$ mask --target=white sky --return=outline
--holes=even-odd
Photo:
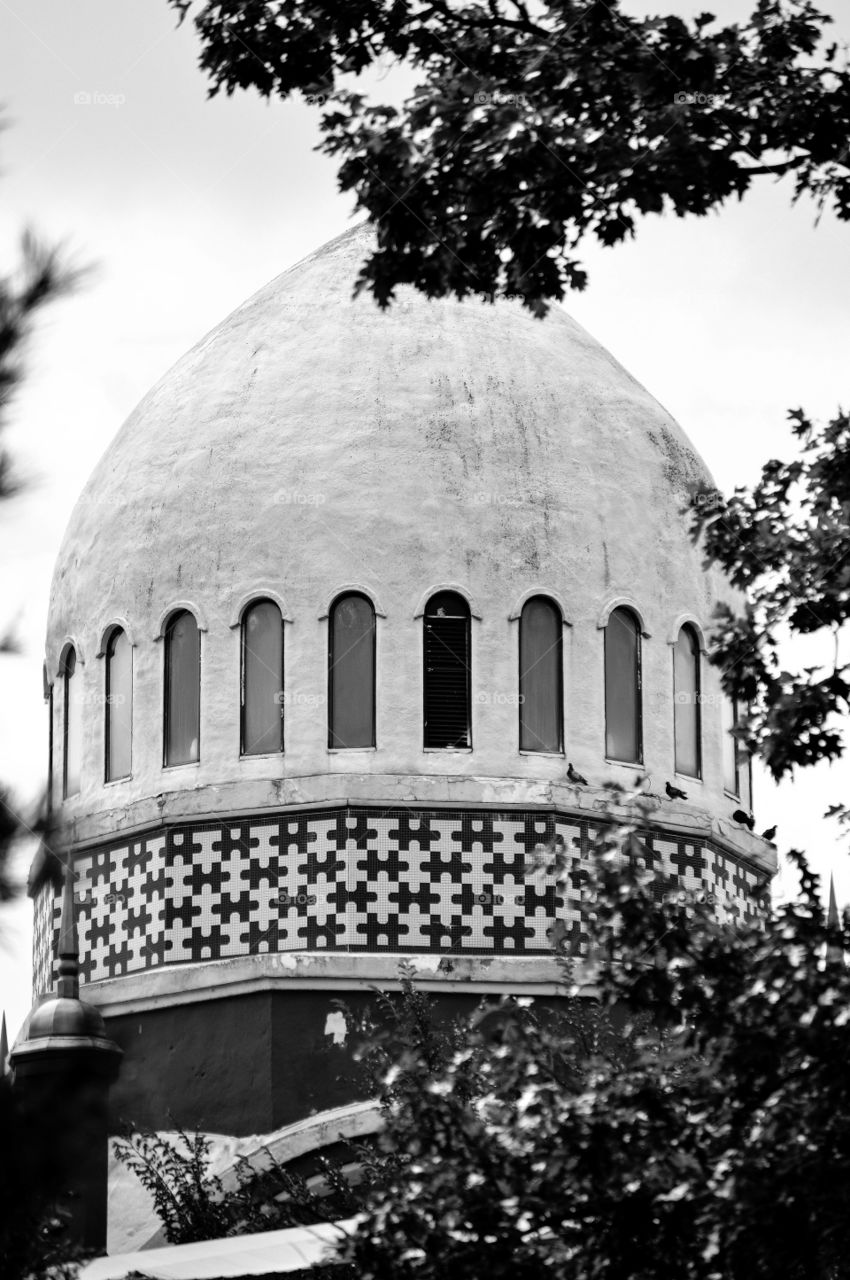
[[[318,110],[296,102],[267,104],[251,93],[206,101],[206,81],[196,67],[197,42],[190,27],[178,29],[165,0],[39,0],[0,0],[0,100],[7,128],[0,136],[0,271],[11,269],[21,229],[30,224],[98,269],[84,290],[49,311],[31,348],[28,378],[14,406],[6,441],[29,485],[24,495],[0,507],[0,627],[16,617],[22,655],[0,659],[0,776],[30,800],[38,794],[46,773],[46,718],[41,696],[41,660],[51,568],[71,509],[90,471],[128,413],[163,372],[219,320],[265,282],[351,223],[352,201],[337,194],[334,164],[312,152],[318,138]],[[588,245],[582,254],[591,276],[589,289],[567,307],[679,420],[724,490],[755,481],[763,460],[792,451],[785,410],[800,405],[822,419],[848,400],[850,229],[825,216],[817,228],[812,204],[790,207],[790,183],[764,179],[755,194],[703,220],[653,219],[640,226],[636,242],[608,251]],[[779,848],[804,847],[821,873],[834,871],[840,904],[850,899],[850,863],[821,815],[829,803],[845,799],[849,772],[844,764],[810,772],[777,790],[756,774],[758,824],[779,823]],[[13,1035],[29,1006],[30,904],[26,899],[0,913],[0,997]],[[728,0],[710,6],[722,19],[740,19],[751,4]],[[121,105],[74,103],[79,92],[124,98]],[[698,12],[705,5],[655,1],[653,11]],[[850,15],[845,11],[834,32],[850,39]],[[837,1],[821,6],[838,17]]]

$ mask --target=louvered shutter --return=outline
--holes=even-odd
[[[425,676],[424,735],[425,746],[433,748],[468,748],[471,744],[470,721],[470,636],[469,616],[458,616],[459,603],[452,599],[448,604],[438,605],[435,597],[435,610],[441,606],[445,613],[431,617],[431,605],[425,616],[424,649]]]

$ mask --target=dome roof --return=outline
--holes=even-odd
[[[729,593],[689,541],[684,512],[696,489],[712,485],[706,467],[675,422],[608,352],[558,306],[541,322],[512,300],[430,300],[406,287],[386,312],[351,291],[372,235],[365,225],[346,232],[276,278],[216,327],[169,371],[131,414],[93,473],[73,513],[56,565],[49,616],[48,665],[53,677],[70,636],[84,665],[101,650],[106,626],[122,620],[134,644],[139,701],[133,723],[148,715],[151,735],[162,705],[160,633],[170,608],[192,606],[208,636],[225,634],[238,618],[240,603],[259,591],[281,600],[287,618],[287,669],[306,694],[327,689],[321,621],[336,593],[350,585],[367,591],[386,620],[384,702],[379,743],[392,752],[386,763],[328,759],[326,738],[312,707],[288,706],[287,770],[303,776],[336,770],[424,773],[420,733],[413,727],[421,706],[417,617],[428,594],[440,586],[462,590],[485,623],[505,629],[525,597],[537,591],[554,596],[574,630],[572,662],[592,664],[593,682],[579,680],[569,712],[574,731],[569,752],[577,762],[599,752],[601,712],[596,627],[616,600],[634,602],[646,633],[658,638],[658,670],[667,680],[670,628],[685,615],[707,627],[716,599]],[[187,787],[232,776],[235,758],[231,684],[238,679],[238,650],[215,659],[222,692],[205,694],[201,772]],[[543,765],[517,759],[514,709],[487,704],[493,733],[466,773],[536,777]],[[494,631],[482,632],[477,669],[489,688],[515,681],[515,655]],[[145,764],[139,755],[121,801],[163,792],[161,745],[154,745]],[[459,764],[428,758],[430,772],[464,771]],[[102,754],[89,773],[102,792]],[[391,626],[411,661],[392,652]],[[393,709],[404,704],[407,723],[396,728]],[[511,761],[499,756],[504,735],[510,736]]]
[[[73,1037],[107,1040],[107,1035],[104,1020],[98,1009],[80,999],[56,996],[48,999],[36,1008],[28,1022],[27,1041],[59,1037]]]

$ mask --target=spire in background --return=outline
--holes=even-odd
[[[66,869],[63,891],[59,936],[57,948],[57,970],[56,995],[61,998],[79,999],[79,949],[77,933],[74,894],[74,873],[70,862]]]
[[[837,907],[833,876],[831,872],[830,879],[829,900],[827,920],[828,925],[840,926],[840,922]]]
[[[5,1012],[5,1010],[2,1015],[2,1022],[0,1022],[0,1079],[7,1073],[8,1044]]]
[[[830,881],[829,900],[827,918],[827,927],[833,927],[839,930],[842,928],[842,921],[838,911],[834,885],[834,879],[831,872]],[[830,944],[827,948],[827,959],[833,961],[843,961],[845,956],[843,944]]]

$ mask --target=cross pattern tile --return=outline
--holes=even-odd
[[[113,842],[75,854],[76,895],[83,978],[92,982],[163,965],[280,951],[433,952],[480,954],[549,954],[548,931],[559,916],[566,923],[568,946],[577,954],[586,949],[588,849],[599,825],[562,813],[389,809],[345,807],[215,822],[187,823]],[[721,921],[753,921],[759,917],[759,871],[711,842],[646,831],[639,840],[664,890],[710,902]],[[37,993],[50,989],[60,901],[45,883],[35,901],[34,978]],[[572,863],[566,889],[557,887],[552,876],[525,874],[534,849],[559,836]]]

